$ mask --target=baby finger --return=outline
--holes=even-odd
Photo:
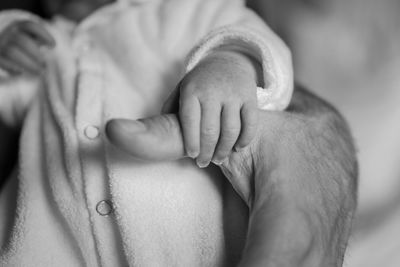
[[[232,149],[236,142],[239,136],[240,132],[241,125],[240,116],[240,107],[233,105],[225,105],[222,110],[221,121],[221,132],[216,151],[215,152],[212,162],[218,165],[222,164],[223,160],[229,156],[232,151]]]
[[[179,113],[181,125],[183,133],[184,142],[185,148],[186,153],[189,157],[194,158],[198,156],[200,149],[200,129],[201,111],[200,104],[197,98],[182,95],[180,96],[184,98],[180,102],[180,109]]]
[[[256,134],[258,121],[258,111],[257,107],[249,103],[243,105],[241,111],[241,124],[242,126],[240,136],[235,145],[235,151],[239,151],[251,143]]]
[[[213,156],[215,149],[217,143],[219,138],[220,132],[220,127],[221,105],[214,103],[203,103],[201,113],[202,111],[201,118],[200,145],[200,153],[197,159],[197,163],[199,167],[204,168],[208,166]]]

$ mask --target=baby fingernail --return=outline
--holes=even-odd
[[[187,151],[188,158],[189,157],[193,159],[196,158],[197,154],[196,152],[192,151]]]
[[[210,162],[205,162],[197,161],[197,164],[199,168],[204,168],[208,167],[209,163]]]
[[[222,160],[218,160],[220,159],[216,160],[212,160],[212,161],[214,164],[219,166],[222,165]]]

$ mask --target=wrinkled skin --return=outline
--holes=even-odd
[[[247,204],[250,210],[249,228],[246,245],[240,266],[287,266],[291,267],[308,266],[343,266],[343,257],[349,236],[353,215],[356,205],[357,171],[357,163],[350,133],[342,117],[330,106],[302,89],[296,88],[290,108],[284,112],[275,112],[259,111],[260,123],[256,137],[250,145],[243,150],[233,153],[220,167],[237,192]],[[174,113],[136,121],[122,120],[111,120],[107,126],[107,133],[111,142],[136,158],[147,160],[171,160],[186,157],[183,143],[182,134],[178,118]],[[167,141],[164,136],[171,136]]]

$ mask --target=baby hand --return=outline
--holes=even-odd
[[[211,161],[218,165],[222,163],[231,153],[232,149],[239,150],[247,146],[255,136],[258,118],[256,93],[257,75],[255,68],[248,56],[232,51],[219,51],[203,60],[189,73],[183,79],[180,84],[180,107],[179,114],[183,132],[183,136],[186,152],[189,157],[195,158],[199,167],[207,167]]]
[[[18,74],[39,74],[43,69],[45,65],[45,61],[41,47],[45,46],[51,48],[55,46],[55,41],[49,32],[45,28],[44,26],[39,23],[30,21],[18,21],[11,24],[0,33],[0,67],[6,71],[13,75]]]

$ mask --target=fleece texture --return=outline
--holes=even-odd
[[[0,266],[232,266],[239,261],[245,238],[248,218],[247,208],[217,168],[200,169],[189,159],[171,162],[147,163],[137,161],[112,147],[104,135],[104,125],[111,118],[135,119],[159,114],[164,101],[185,73],[190,70],[206,55],[223,46],[231,46],[249,53],[259,60],[264,70],[264,88],[258,90],[260,108],[273,110],[286,108],[292,92],[292,71],[290,53],[277,36],[239,0],[132,0],[118,2],[101,8],[76,26],[58,16],[48,23],[31,14],[16,10],[0,13],[0,31],[15,20],[34,20],[45,24],[56,40],[57,46],[47,53],[47,68],[41,77],[9,77],[3,74],[0,81],[0,118],[12,125],[23,122],[18,165],[0,195]]]

